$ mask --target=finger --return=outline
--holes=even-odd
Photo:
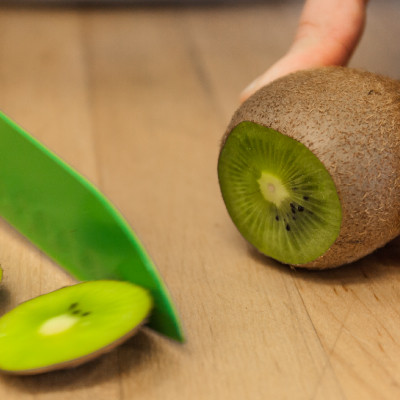
[[[349,60],[362,34],[364,28],[367,0],[307,0],[304,7],[294,41],[288,53],[248,86],[241,94],[241,101],[245,100],[258,89],[276,79],[289,73],[304,69],[329,65],[345,65]]]

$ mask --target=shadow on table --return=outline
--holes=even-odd
[[[124,344],[97,359],[78,367],[70,369],[50,372],[38,375],[26,376],[2,375],[0,380],[4,385],[8,385],[15,389],[32,394],[41,393],[55,392],[73,388],[74,389],[86,388],[105,383],[113,379],[118,383],[118,377],[129,374],[134,374],[134,371],[144,368],[145,361],[155,359],[154,353],[161,353],[162,351],[156,339],[147,330],[142,330]]]
[[[1,282],[0,284],[0,315],[3,315],[7,310],[8,312],[8,307],[10,303],[11,296],[9,291],[6,287],[1,285]]]
[[[400,236],[383,247],[375,251],[371,254],[353,263],[336,268],[324,270],[310,270],[299,268],[293,268],[275,261],[259,253],[254,249],[249,250],[251,257],[257,261],[265,264],[270,268],[278,269],[282,273],[290,274],[293,278],[311,281],[322,284],[331,284],[336,283],[345,284],[362,284],[365,280],[370,279],[376,280],[391,277],[400,277]]]

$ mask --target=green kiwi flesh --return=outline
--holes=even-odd
[[[218,167],[221,190],[228,212],[242,235],[260,251],[277,260],[289,264],[303,264],[313,260],[325,253],[334,242],[339,234],[341,221],[341,207],[333,180],[321,162],[309,149],[299,142],[272,129],[250,122],[242,122],[235,127],[230,134],[221,153]]]
[[[258,91],[241,105],[234,115],[223,137],[218,170],[221,189],[230,215],[242,234],[262,252],[285,263],[301,267],[320,269],[335,267],[353,262],[381,247],[400,233],[400,83],[395,80],[365,71],[342,67],[323,67],[294,73],[278,79]],[[286,233],[279,222],[273,227],[274,201],[268,202],[257,182],[275,185],[270,176],[277,179],[285,190],[281,191],[277,201],[283,198],[279,208],[285,207],[284,214],[288,214],[287,204],[290,198],[305,207],[287,183],[285,173],[291,169],[304,172],[304,180],[309,179],[306,172],[315,167],[316,175],[306,197],[319,199],[320,224],[313,220],[303,221],[303,226],[290,224],[291,232]],[[288,166],[282,169],[279,154],[286,155],[296,148],[300,156],[291,163],[287,155]],[[289,243],[288,236],[293,230],[298,230],[298,236],[308,240],[297,241],[298,254],[293,240]],[[274,148],[277,154],[264,156],[265,149]],[[300,154],[307,154],[302,145],[310,151],[307,161],[303,161]],[[312,155],[320,161],[311,167]]]
[[[146,290],[130,283],[121,281],[90,281],[63,288],[38,297],[21,304],[0,318],[0,370],[8,373],[25,375],[36,374],[69,367],[74,367],[90,360],[110,350],[133,335],[141,324],[146,320],[152,308],[152,298]]]

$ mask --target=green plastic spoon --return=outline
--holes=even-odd
[[[39,248],[77,279],[82,280],[116,279],[129,281],[148,289],[152,294],[155,306],[148,326],[161,333],[178,341],[184,341],[180,322],[169,294],[152,261],[135,235],[121,215],[97,189],[77,172],[12,121],[0,111],[0,215]]]

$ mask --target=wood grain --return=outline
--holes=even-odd
[[[242,239],[227,216],[218,188],[216,166],[220,138],[237,104],[240,91],[254,78],[285,52],[290,43],[300,10],[300,3],[287,1],[243,6],[74,9],[40,8],[0,8],[0,108],[100,187],[127,218],[160,269],[181,314],[188,342],[180,346],[146,329],[110,354],[79,368],[28,378],[0,376],[0,398],[10,400],[75,399],[82,400],[171,399],[391,399],[400,397],[400,264],[399,239],[352,266],[325,272],[293,271],[257,254]],[[20,302],[74,281],[4,222],[0,222],[0,262],[5,271],[0,290],[0,312],[6,311]],[[400,54],[398,46],[400,7],[397,1],[371,2],[367,30],[351,64],[400,78]]]

